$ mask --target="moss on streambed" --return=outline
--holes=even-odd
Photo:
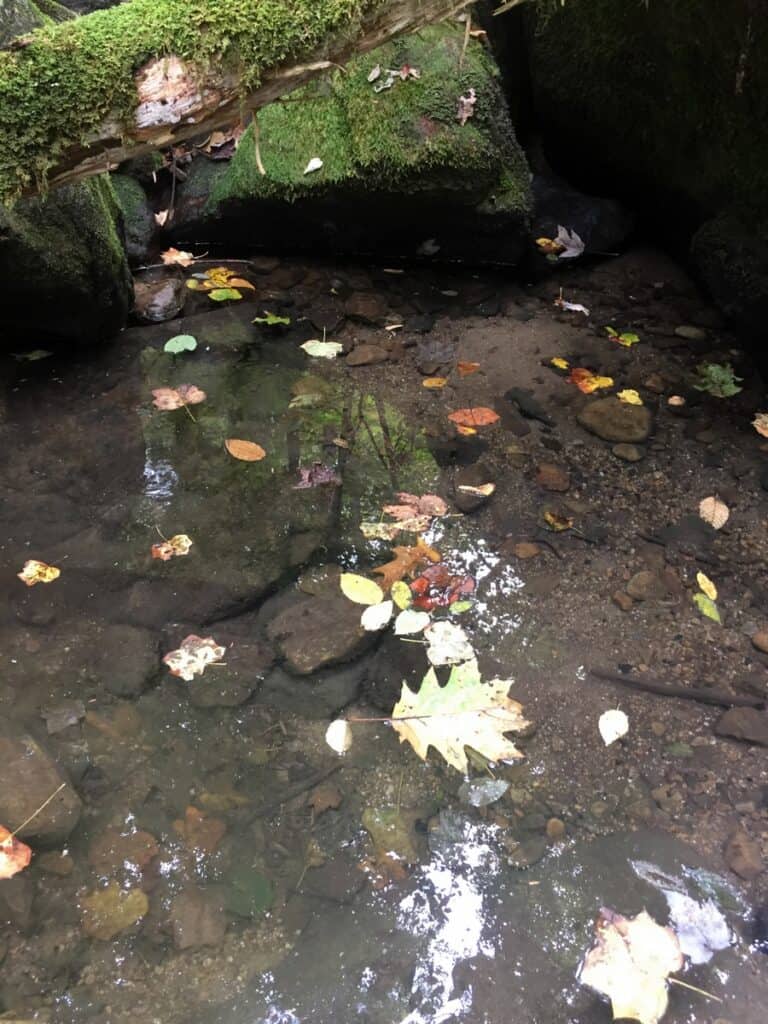
[[[111,115],[117,123],[129,117],[137,104],[133,73],[151,58],[171,53],[201,65],[212,64],[239,73],[244,91],[258,86],[262,71],[290,58],[299,60],[332,37],[335,43],[358,34],[362,17],[386,6],[385,0],[227,0],[226,4],[205,0],[133,0],[128,4],[37,30],[32,43],[21,50],[0,51],[0,199],[13,196],[32,183],[45,179],[47,169],[54,165],[57,154],[79,144]]]

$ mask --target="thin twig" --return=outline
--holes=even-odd
[[[253,127],[254,150],[256,165],[261,176],[266,176],[266,171],[263,164],[260,151],[260,127],[258,119],[258,111],[254,111],[252,119]]]
[[[684,687],[666,684],[660,680],[616,672],[598,667],[593,667],[588,670],[589,674],[604,681],[617,683],[663,696],[692,700],[711,705],[726,707],[749,707],[762,708],[766,701],[760,698],[729,694],[725,691],[700,687]]]
[[[669,982],[685,988],[714,1001],[722,1003],[724,999],[695,986],[673,977],[668,977]]]
[[[27,825],[38,815],[39,815],[67,784],[63,782],[27,819],[18,826],[13,831],[0,845],[6,845]]]

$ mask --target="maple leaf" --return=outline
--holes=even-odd
[[[658,1024],[668,1006],[667,979],[669,974],[682,968],[684,960],[677,935],[671,928],[659,926],[645,910],[633,918],[627,918],[609,909],[602,908],[595,925],[596,942],[585,958],[579,976],[579,980],[611,1000],[614,1019],[630,1019],[646,1024]]]
[[[169,560],[175,556],[186,556],[189,552],[193,543],[187,535],[181,534],[175,535],[168,540],[165,540],[161,543],[153,545],[151,551],[153,558],[158,558],[164,561]]]
[[[38,560],[32,559],[26,561],[21,572],[17,573],[17,577],[23,581],[29,587],[33,586],[39,583],[50,583],[57,579],[62,571],[58,568]]]
[[[435,748],[448,763],[464,774],[469,769],[465,747],[470,747],[491,761],[520,759],[523,755],[504,734],[525,728],[529,724],[522,715],[522,706],[507,696],[512,681],[496,679],[486,682],[482,681],[476,659],[473,659],[453,668],[445,686],[441,687],[432,667],[426,674],[417,693],[412,692],[404,681],[400,699],[393,710],[391,722],[403,742],[409,742],[418,756],[425,760],[430,746]]]
[[[390,561],[373,569],[373,572],[381,576],[380,586],[385,593],[389,591],[393,583],[412,573],[425,562],[439,562],[441,558],[440,554],[425,543],[420,537],[415,546],[395,546],[393,550],[395,557]]]
[[[176,389],[165,387],[152,390],[153,404],[159,409],[166,411],[175,410],[186,406],[200,403],[206,399],[206,393],[195,385],[183,384]]]
[[[32,852],[31,848],[19,840],[6,828],[0,825],[0,879],[6,879],[10,878],[27,867],[31,860]]]
[[[226,648],[217,644],[215,640],[211,637],[204,638],[191,634],[184,639],[179,648],[166,654],[162,660],[169,668],[171,674],[191,682],[195,675],[201,675],[207,666],[220,660],[224,655]]]

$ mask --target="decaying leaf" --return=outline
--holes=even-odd
[[[631,347],[639,342],[640,338],[636,333],[630,332],[624,332],[620,333],[610,326],[604,328],[611,339],[624,347]]]
[[[618,709],[612,709],[603,713],[600,717],[598,723],[599,732],[606,746],[610,745],[628,732],[629,726],[629,721],[627,715],[622,711]]]
[[[626,1019],[638,1021],[642,1024],[658,1024],[666,1010],[668,1001],[667,979],[670,974],[683,968],[684,959],[677,937],[672,929],[660,926],[644,911],[633,918],[626,918],[610,909],[602,908],[595,924],[596,942],[585,958],[579,976],[579,980],[611,1000],[614,1019]]]
[[[317,358],[325,358],[329,359],[336,358],[343,350],[343,346],[340,342],[311,339],[300,346],[308,355]]]
[[[636,389],[624,389],[616,393],[620,401],[627,404],[638,405],[642,406],[644,404],[642,399]]]
[[[39,583],[50,583],[57,579],[61,574],[61,570],[58,568],[41,561],[34,559],[30,559],[25,562],[21,572],[16,575],[21,580],[29,587],[31,587]]]
[[[456,429],[459,434],[463,436],[471,436],[476,435],[478,431],[476,428],[462,425],[457,425]]]
[[[360,523],[360,529],[366,539],[377,539],[391,541],[401,532],[421,533],[428,529],[431,523],[431,516],[417,516],[393,523],[373,522],[364,521]]]
[[[496,488],[495,483],[490,482],[485,484],[477,486],[469,485],[458,485],[457,490],[466,494],[479,497],[488,497],[492,495]]]
[[[704,573],[699,571],[696,576],[697,583],[701,591],[709,598],[713,601],[717,600],[718,592],[715,585]]]
[[[153,403],[159,410],[170,411],[203,402],[207,396],[203,390],[194,385],[183,384],[174,389],[165,387],[152,390]]]
[[[329,484],[340,486],[342,482],[341,478],[332,467],[325,466],[320,462],[315,462],[311,467],[299,467],[299,471],[300,477],[299,482],[293,485],[293,489],[308,489]]]
[[[226,439],[224,443],[227,451],[235,458],[242,461],[254,462],[263,460],[266,455],[266,451],[258,443],[240,439]]]
[[[596,375],[589,369],[582,367],[577,367],[572,369],[567,379],[570,383],[574,383],[583,393],[588,394],[592,393],[597,390],[612,387],[614,383],[613,379],[609,377]]]
[[[151,551],[152,557],[167,561],[176,556],[186,556],[191,548],[193,542],[186,534],[173,535],[169,540],[153,545]]]
[[[371,83],[375,82],[381,75],[381,64],[376,64],[369,73],[367,77],[367,82]]]
[[[445,501],[439,496],[430,494],[419,496],[404,492],[398,492],[396,496],[402,504],[383,506],[383,513],[399,520],[406,520],[420,516],[435,517],[441,517],[447,515],[448,507]]]
[[[31,848],[21,841],[6,828],[0,824],[0,880],[10,878],[26,868],[30,864],[32,853]]]
[[[394,608],[393,601],[389,600],[370,605],[362,612],[360,623],[363,629],[370,632],[375,632],[379,631],[387,626],[392,616]]]
[[[396,636],[406,636],[423,632],[431,621],[429,614],[425,612],[411,609],[404,609],[398,615],[394,624],[394,632]]]
[[[473,594],[476,586],[475,578],[467,574],[456,574],[442,562],[427,567],[410,585],[414,606],[427,612],[439,607],[451,607],[457,602]]]
[[[220,645],[211,637],[203,638],[192,633],[184,639],[179,648],[166,654],[162,660],[168,667],[171,674],[187,681],[192,681],[195,675],[201,675],[209,665],[219,662],[224,655],[226,648]]]
[[[327,744],[337,753],[341,755],[345,753],[350,749],[352,742],[352,731],[351,727],[347,721],[343,719],[337,719],[331,723],[326,731],[325,738]]]
[[[409,742],[418,756],[426,760],[429,747],[434,747],[458,772],[467,773],[468,765],[465,747],[470,747],[491,761],[520,759],[522,755],[504,733],[524,729],[529,723],[523,718],[521,705],[507,696],[512,681],[496,679],[482,682],[477,662],[473,659],[453,668],[445,686],[441,687],[432,667],[424,677],[418,692],[414,693],[403,683],[401,696],[392,713],[391,723],[403,742]]]
[[[412,573],[419,567],[427,562],[438,563],[441,557],[437,551],[430,547],[420,537],[415,546],[397,546],[393,548],[394,558],[388,562],[373,569],[374,573],[381,576],[381,588],[384,592],[388,592],[395,581],[401,580],[407,575]]]
[[[430,377],[422,379],[422,387],[427,389],[438,390],[444,388],[448,382],[448,379],[444,377]]]
[[[351,573],[342,573],[339,578],[341,590],[347,598],[355,603],[366,605],[375,605],[384,601],[384,592],[378,583],[360,575]]]
[[[543,517],[548,526],[555,532],[560,532],[568,530],[573,527],[573,519],[551,510],[544,510]]]
[[[474,110],[477,99],[475,88],[470,88],[467,94],[459,96],[457,118],[461,126],[465,125],[468,119],[474,116]]]
[[[88,937],[108,941],[140,920],[148,912],[149,902],[145,893],[140,889],[122,890],[116,881],[111,881],[107,887],[87,894],[82,897],[80,905],[83,930]]]
[[[478,427],[494,424],[500,419],[499,415],[493,410],[489,408],[480,406],[460,409],[448,414],[448,419],[459,426],[470,427],[474,430]]]
[[[564,299],[562,289],[560,289],[559,295],[553,302],[553,304],[564,311],[577,312],[584,314],[586,316],[590,315],[589,309],[582,304],[578,303],[573,303]]]
[[[221,820],[214,817],[210,817],[192,805],[186,807],[185,818],[174,821],[173,828],[188,848],[200,854],[210,855],[217,849],[226,832],[226,824]]]
[[[315,817],[318,817],[327,811],[332,809],[336,809],[341,805],[343,797],[341,792],[332,782],[326,782],[313,789],[308,797],[307,804],[314,813]]]
[[[730,511],[727,505],[718,496],[711,496],[702,500],[699,505],[699,514],[702,519],[717,530],[721,529],[729,519]]]
[[[268,327],[281,327],[290,326],[291,322],[289,317],[279,315],[264,309],[264,316],[253,318],[252,323]]]
[[[196,257],[191,253],[179,250],[172,247],[160,254],[160,257],[164,265],[178,265],[186,268],[195,262]]]
[[[445,620],[432,623],[425,631],[425,636],[429,642],[426,653],[428,659],[433,666],[454,665],[471,660],[475,657],[475,652],[467,637],[465,632],[460,626]]]
[[[768,413],[765,412],[761,413],[756,413],[756,414],[752,422],[754,429],[762,436],[768,438]]]
[[[480,369],[481,365],[479,362],[463,361],[458,361],[456,367],[460,377],[465,377],[474,373]]]

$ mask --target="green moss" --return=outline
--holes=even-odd
[[[33,182],[43,180],[59,154],[78,144],[110,114],[126,121],[137,105],[133,73],[151,57],[172,53],[203,65],[212,64],[239,74],[244,90],[258,85],[263,68],[270,68],[289,58],[300,59],[332,37],[335,44],[358,33],[361,17],[386,5],[384,0],[232,0],[222,4],[207,0],[134,0],[127,4],[38,30],[33,43],[22,50],[0,52],[0,198],[12,196]]]
[[[759,127],[768,121],[768,20],[765,0],[652,0],[648,5],[637,0],[568,0],[564,7],[542,14],[531,7],[530,16],[539,22],[533,36],[531,61],[537,107],[561,152],[587,152],[605,170],[605,177],[657,184],[669,194],[692,200],[707,212],[736,201],[747,214],[764,216],[768,211],[768,136]]]
[[[394,41],[365,56],[354,59],[342,70],[259,112],[260,153],[267,174],[263,177],[256,168],[252,133],[246,135],[225,174],[216,175],[208,213],[231,199],[258,197],[291,200],[310,195],[322,195],[342,183],[347,189],[382,192],[455,191],[465,198],[483,199],[491,192],[503,198],[507,208],[526,213],[529,207],[528,176],[525,160],[511,130],[494,63],[480,44],[471,40],[462,63],[463,29],[446,25],[428,26],[416,34]],[[396,81],[392,88],[376,94],[367,76],[377,63],[384,70],[409,65],[423,72],[418,80]],[[472,87],[478,95],[474,115],[463,127],[457,121],[458,98]],[[304,169],[312,156],[323,159],[322,170],[305,176]]]

